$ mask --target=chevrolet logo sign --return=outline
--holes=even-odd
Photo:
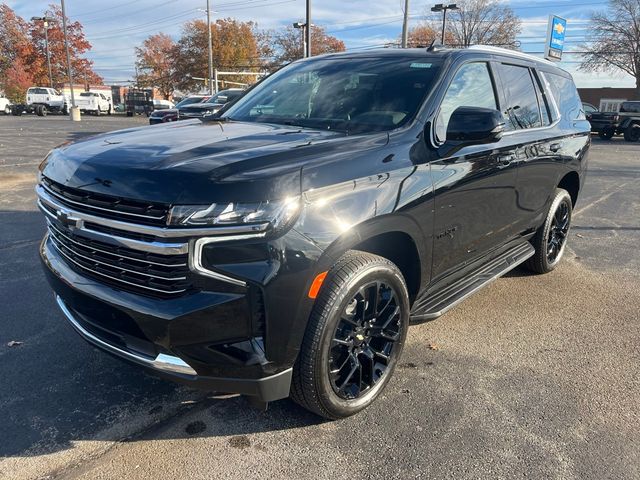
[[[554,27],[554,29],[559,35],[562,34],[565,29],[563,25],[559,23],[556,23]]]
[[[74,228],[78,228],[82,226],[82,220],[76,217],[73,217],[71,213],[65,210],[56,210],[56,220],[64,226]]]

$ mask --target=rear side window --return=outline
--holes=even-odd
[[[620,112],[633,113],[640,113],[640,102],[623,102],[620,106]]]
[[[435,132],[438,141],[443,142],[446,140],[446,134],[449,121],[451,116],[456,109],[463,106],[488,108],[497,109],[497,104],[492,80],[487,63],[482,62],[464,64],[457,72],[450,84],[441,105],[439,114],[436,120],[436,125]]]
[[[551,92],[555,99],[562,116],[570,120],[583,120],[586,118],[584,112],[582,102],[573,81],[569,78],[554,73],[543,72],[542,75],[547,79],[551,89]]]
[[[541,127],[542,122],[536,89],[539,88],[535,85],[529,68],[521,66],[505,64],[501,64],[500,67],[502,82],[506,92],[507,102],[506,107],[503,111],[506,123],[510,130],[514,130]]]

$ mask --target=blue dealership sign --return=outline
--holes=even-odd
[[[549,60],[557,61],[561,60],[565,40],[567,20],[555,15],[550,15],[549,19],[545,52],[545,58]]]

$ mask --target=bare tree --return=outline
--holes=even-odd
[[[622,71],[634,77],[636,84],[636,98],[640,99],[640,0],[610,0],[607,8],[600,12],[594,12],[591,17],[590,27],[588,31],[588,43],[583,46],[585,53],[580,68],[585,71]]]
[[[514,48],[518,45],[515,37],[521,32],[521,23],[520,19],[509,6],[498,0],[457,0],[457,5],[460,9],[447,11],[446,38],[453,46],[465,47],[478,44],[500,46]],[[440,17],[433,17],[431,26],[439,32],[441,28],[441,22]]]

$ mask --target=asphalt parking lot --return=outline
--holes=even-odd
[[[146,124],[146,118],[86,117],[79,124],[62,117],[0,117],[0,409],[0,478],[11,480],[45,478],[82,479],[328,478],[493,478],[640,479],[640,144],[594,139],[587,183],[576,208],[568,252],[560,268],[545,276],[533,276],[520,269],[499,280],[434,322],[411,327],[402,362],[383,397],[364,413],[339,422],[323,422],[286,399],[272,404],[267,412],[254,411],[243,398],[208,395],[151,378],[138,369],[91,348],[65,324],[41,272],[36,248],[44,232],[44,220],[35,207],[35,171],[47,151],[60,143],[96,133]]]

